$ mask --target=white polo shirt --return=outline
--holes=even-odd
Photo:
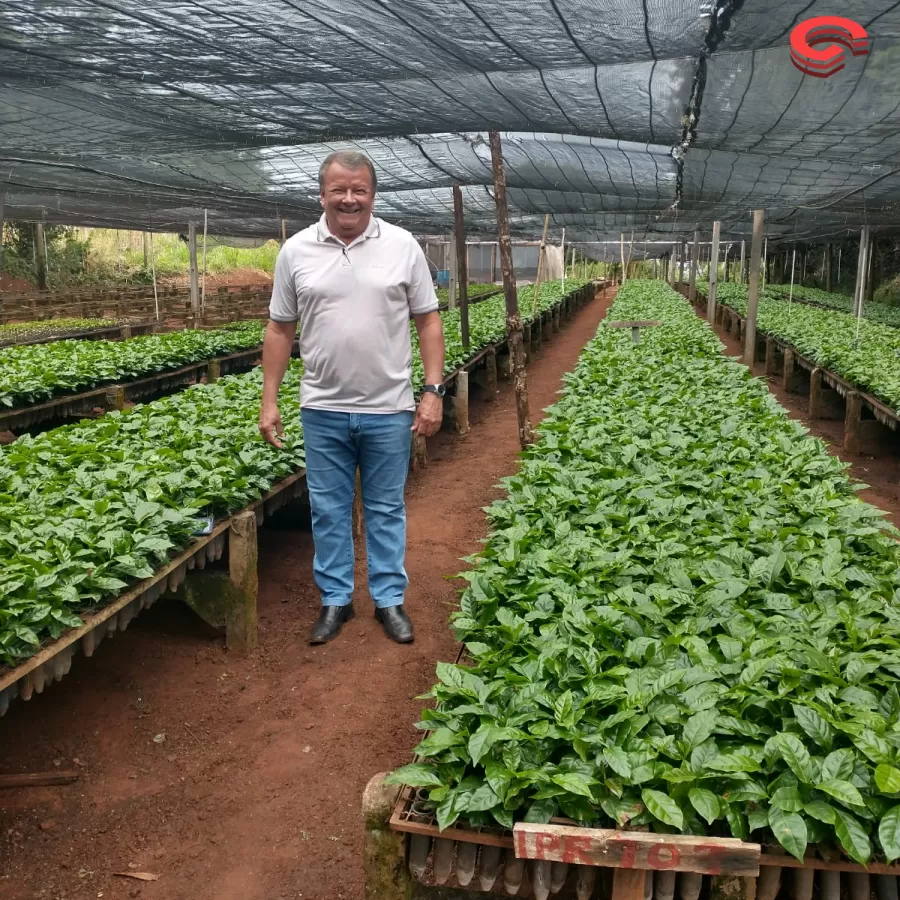
[[[324,213],[318,223],[302,230],[286,241],[277,258],[269,317],[278,322],[299,322],[299,347],[305,369],[301,386],[302,407],[344,412],[387,413],[416,409],[411,382],[412,355],[409,317],[438,310],[438,303],[424,254],[410,232],[372,216],[364,233],[346,245],[329,231]]]

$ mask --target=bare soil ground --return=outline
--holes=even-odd
[[[500,495],[497,480],[516,471],[518,447],[514,398],[509,383],[502,383],[496,403],[473,394],[469,435],[441,434],[429,442],[429,466],[411,475],[408,492],[408,608],[417,629],[416,643],[402,647],[389,642],[373,618],[371,604],[362,588],[355,598],[357,617],[332,644],[310,648],[305,639],[319,607],[312,579],[311,535],[299,528],[263,529],[260,544],[260,647],[248,660],[227,654],[220,641],[181,604],[161,601],[90,659],[77,657],[69,676],[26,704],[16,704],[0,722],[0,771],[11,773],[75,768],[82,776],[73,786],[6,790],[0,796],[0,900],[62,900],[68,898],[175,900],[363,900],[361,794],[370,776],[408,762],[418,734],[413,728],[423,704],[415,698],[433,684],[435,662],[457,654],[446,618],[457,602],[459,558],[477,550],[486,530],[482,508]],[[613,290],[586,307],[536,355],[528,371],[533,420],[555,400],[562,374],[571,369],[611,303]],[[149,872],[160,877],[151,884],[115,876],[122,872]]]

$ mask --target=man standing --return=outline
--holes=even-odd
[[[390,638],[403,644],[413,641],[413,627],[402,605],[408,581],[404,566],[406,538],[404,491],[413,433],[428,437],[439,429],[442,419],[444,341],[437,300],[425,256],[411,234],[372,215],[377,183],[373,164],[362,152],[340,151],[327,156],[319,171],[320,199],[324,212],[319,221],[288,239],[278,256],[263,352],[264,385],[259,427],[265,439],[278,448],[283,431],[276,398],[287,368],[298,323],[300,327],[299,347],[305,368],[301,388],[301,410],[315,551],[314,576],[323,604],[309,641],[316,644],[332,640],[353,615],[354,565],[352,518],[356,473],[359,468],[365,519],[369,586],[377,617]],[[417,409],[411,385],[410,315],[417,329],[426,385]]]

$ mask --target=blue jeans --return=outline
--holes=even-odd
[[[303,408],[301,412],[305,447],[307,483],[312,514],[312,525],[315,550],[314,579],[321,593],[323,606],[343,606],[351,602],[354,585],[354,553],[352,529],[352,511],[357,467],[359,468],[365,519],[369,590],[377,608],[402,605],[408,580],[404,565],[406,545],[406,528],[404,488],[409,466],[413,412],[382,414],[350,413]]]

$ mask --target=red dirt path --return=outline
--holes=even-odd
[[[76,768],[83,777],[73,786],[4,791],[0,799],[0,900],[139,897],[152,900],[363,900],[361,794],[371,775],[407,762],[418,736],[413,727],[423,704],[415,698],[433,684],[435,661],[456,655],[446,618],[457,602],[456,584],[446,578],[462,569],[459,558],[476,550],[486,530],[482,508],[498,496],[497,479],[515,471],[518,447],[514,399],[509,384],[503,383],[495,405],[472,399],[470,435],[442,434],[429,442],[429,466],[411,476],[408,494],[409,531],[407,565],[411,581],[407,604],[418,631],[414,645],[401,647],[389,642],[373,619],[368,597],[357,591],[357,617],[334,643],[313,649],[304,641],[319,604],[311,579],[311,539],[304,531],[267,529],[262,535],[260,559],[260,647],[249,660],[228,655],[214,636],[178,602],[160,602],[90,659],[76,658],[71,675],[28,703],[15,705],[0,723],[0,771],[12,772]],[[613,292],[589,305],[538,353],[528,372],[533,420],[555,400],[562,374],[571,369],[611,302]],[[129,870],[159,874],[158,882],[144,883],[113,876]]]

